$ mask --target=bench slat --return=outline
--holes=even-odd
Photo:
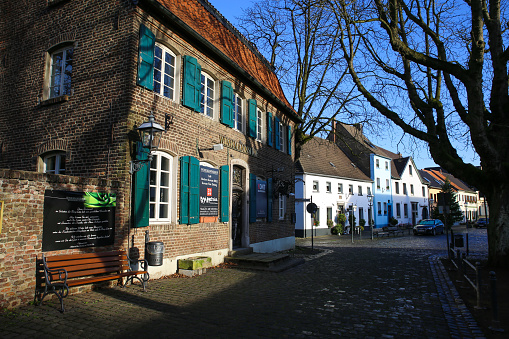
[[[111,251],[107,252],[87,253],[72,254],[68,255],[63,255],[49,256],[45,257],[47,263],[57,261],[69,260],[73,260],[87,258],[98,258],[112,256],[119,256],[124,255],[127,253],[124,251]]]
[[[81,265],[91,263],[110,262],[114,262],[118,261],[127,260],[127,256],[125,255],[123,256],[107,256],[96,258],[84,258],[76,257],[72,259],[68,258],[58,260],[52,259],[54,260],[46,260],[46,263],[49,268],[60,267],[70,267],[76,265]]]
[[[69,281],[67,285],[70,287],[75,286],[83,285],[98,282],[119,279],[127,276],[134,275],[138,275],[148,273],[145,271],[130,271],[132,272],[127,272],[114,275],[99,276],[81,279],[75,279],[71,281]]]

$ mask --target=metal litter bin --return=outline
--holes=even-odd
[[[164,244],[163,242],[159,241],[155,241],[151,242],[147,242],[146,244],[145,253],[145,258],[147,261],[149,266],[160,266],[163,264]]]
[[[454,236],[454,243],[455,247],[464,247],[464,239],[463,234],[457,234],[455,235]]]

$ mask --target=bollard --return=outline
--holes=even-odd
[[[491,292],[492,314],[492,326],[489,326],[490,330],[500,332],[504,332],[504,330],[500,328],[500,324],[498,316],[498,300],[497,295],[496,278],[496,274],[494,271],[490,271],[490,282]]]
[[[475,266],[476,278],[476,286],[477,300],[477,304],[476,308],[481,309],[481,266],[480,262],[476,262]]]

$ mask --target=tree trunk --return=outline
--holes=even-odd
[[[502,267],[509,268],[509,188],[500,181],[497,186],[493,188],[493,193],[486,195],[489,206],[489,224],[487,227],[489,251],[489,264],[498,267]]]

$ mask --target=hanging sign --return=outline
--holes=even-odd
[[[218,194],[219,174],[219,170],[214,168],[204,166],[200,166],[200,203],[199,207],[200,211],[200,216],[218,216]]]
[[[44,198],[43,227],[42,250],[47,251],[78,248],[113,245],[114,241],[116,194],[112,193],[83,192],[65,191],[56,191],[46,190]]]

